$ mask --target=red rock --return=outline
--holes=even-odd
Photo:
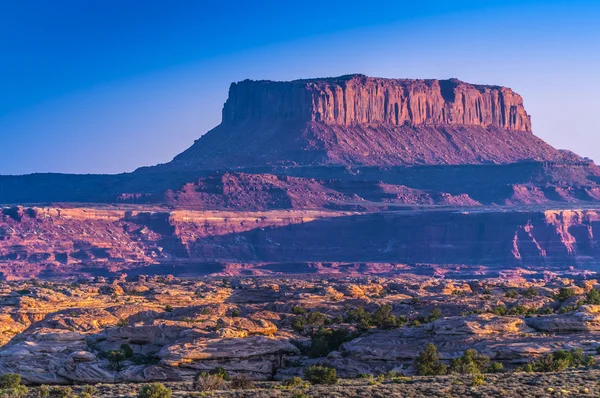
[[[468,84],[457,80],[416,80],[371,78],[360,74],[335,78],[303,80],[288,82],[254,81],[248,80],[232,84],[223,112],[222,124],[209,132],[164,168],[169,169],[224,168],[286,164],[291,165],[362,165],[395,166],[422,164],[468,164],[517,162],[526,160],[545,161],[574,161],[580,158],[556,150],[532,134],[530,118],[524,108],[522,98],[509,88]]]

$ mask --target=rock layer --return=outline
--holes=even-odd
[[[300,80],[288,82],[258,81],[247,80],[232,84],[223,111],[222,123],[163,168],[184,170],[214,168],[220,169],[284,164],[289,165],[350,165],[395,166],[422,164],[458,164],[509,163],[527,160],[544,161],[578,161],[578,156],[561,153],[533,135],[530,117],[524,109],[522,97],[507,87],[468,84],[457,79],[443,80],[419,80],[374,78],[361,75],[350,75],[335,78]]]
[[[361,75],[350,75],[336,78],[303,80],[288,82],[254,81],[248,80],[232,84],[229,93],[229,97],[223,109],[223,124],[235,124],[251,121],[271,121],[279,119],[349,126],[354,124],[431,125],[461,125],[486,127],[493,126],[509,130],[531,132],[531,120],[524,108],[522,97],[507,87],[468,84],[457,79],[441,80],[419,80],[374,78]]]

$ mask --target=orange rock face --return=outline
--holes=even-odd
[[[524,109],[522,97],[507,87],[468,84],[457,79],[443,80],[422,80],[371,78],[360,74],[338,77],[280,82],[247,80],[232,84],[223,110],[222,123],[202,137],[191,147],[162,169],[216,169],[280,165],[317,165],[388,166],[493,163],[499,164],[527,161],[546,161],[575,162],[582,159],[574,155],[562,153],[533,135],[530,117]]]
[[[462,125],[488,127],[493,126],[504,129],[531,132],[530,118],[524,108],[521,96],[506,87],[467,84],[456,79],[444,80],[419,80],[374,78],[361,75],[352,75],[335,78],[282,82],[246,81],[232,84],[229,98],[223,110],[223,122],[233,124],[251,120],[270,120],[279,119],[309,121],[348,126],[354,124],[374,124],[383,123],[395,125],[411,124],[418,125]]]

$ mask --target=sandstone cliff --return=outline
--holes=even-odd
[[[531,132],[530,118],[524,108],[522,98],[509,88],[468,84],[456,79],[444,80],[419,80],[374,78],[361,75],[351,75],[337,78],[306,80],[287,82],[255,81],[248,80],[232,84],[223,111],[223,124],[235,124],[251,121],[274,121],[279,119],[306,122],[310,121],[347,126],[355,124],[430,125],[475,126],[487,127],[492,126],[510,130]]]
[[[260,211],[216,211],[139,209],[141,210],[35,207],[0,213],[0,271],[6,278],[23,278],[80,274],[100,274],[126,272],[164,272],[193,275],[223,272],[315,272],[320,269],[330,272],[341,264],[368,272],[371,264],[385,264],[381,268],[389,271],[399,264],[428,264],[444,266],[451,264],[481,265],[503,269],[518,266],[593,266],[599,259],[600,213],[595,210],[504,211],[500,209],[413,211],[366,213],[332,211],[284,210]]]
[[[163,168],[184,170],[214,168],[220,169],[272,165],[351,165],[388,166],[454,164],[509,163],[527,160],[571,162],[581,160],[577,156],[560,152],[533,135],[530,117],[525,110],[521,96],[506,87],[467,84],[458,80],[418,80],[373,78],[362,75],[352,75],[336,78],[301,80],[288,82],[254,81],[248,80],[232,84],[223,112],[222,123]]]

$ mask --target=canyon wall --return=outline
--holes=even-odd
[[[310,121],[346,126],[357,124],[434,125],[496,127],[509,130],[531,132],[531,120],[524,108],[522,98],[512,90],[505,87],[467,84],[456,79],[444,80],[419,80],[374,78],[361,75],[352,75],[337,78],[302,80],[287,82],[255,81],[248,80],[232,84],[229,93],[229,97],[223,109],[223,124],[235,124],[250,121],[298,120],[306,122]]]
[[[593,266],[600,260],[600,213],[595,210],[502,211],[486,209],[466,211],[437,210],[370,213],[283,210],[255,212],[174,210],[136,210],[77,208],[68,209],[48,208],[23,208],[0,215],[0,271],[8,278],[22,278],[83,274],[105,275],[110,273],[133,272],[152,273],[159,267],[167,267],[170,273],[206,274],[241,269],[250,274],[267,263],[269,271],[303,272],[308,264],[325,264],[342,263],[353,264],[386,263],[393,269],[394,264],[479,265],[506,269],[530,266]]]

